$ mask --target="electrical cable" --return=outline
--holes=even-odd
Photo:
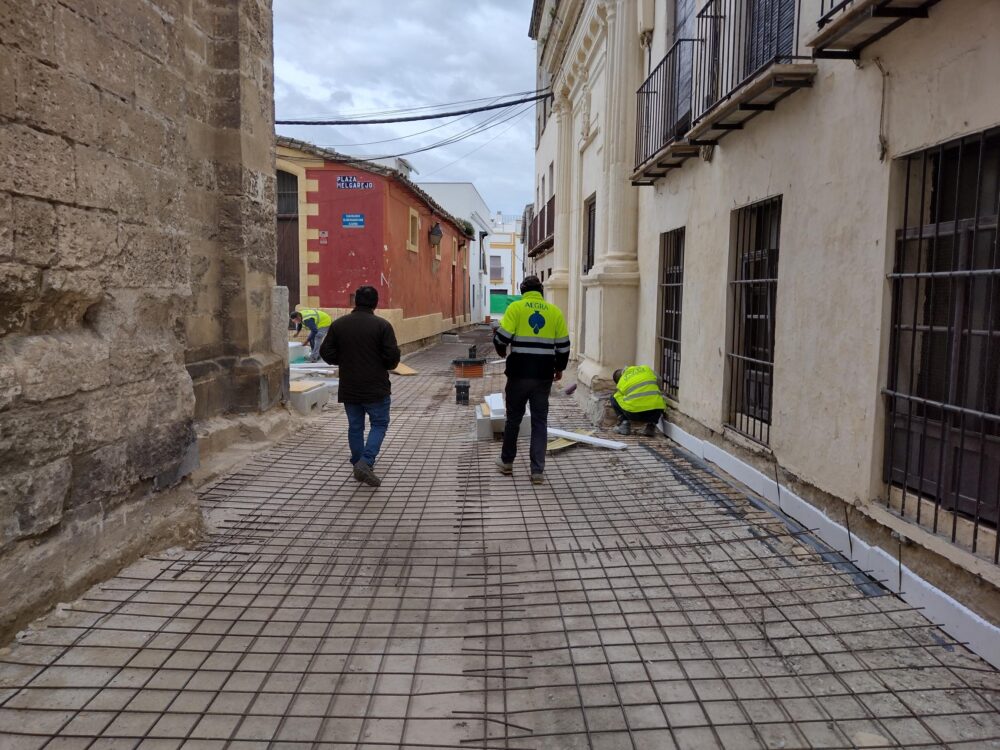
[[[438,113],[391,118],[340,119],[332,120],[276,120],[274,125],[355,125],[388,124],[454,117],[480,112],[501,109],[506,109],[521,104],[537,101],[552,96],[551,92],[546,91],[538,94],[509,101],[460,110]]]
[[[494,102],[513,97],[521,97],[541,93],[548,89],[534,89],[498,95],[431,105],[423,105],[415,107],[406,107],[384,110],[376,110],[346,114],[314,115],[302,118],[312,121],[334,118],[355,120],[361,118],[392,115],[399,115],[429,110],[483,102]]]
[[[481,122],[453,135],[426,146],[392,154],[369,156],[352,156],[345,154],[341,154],[326,156],[328,160],[341,163],[362,165],[366,162],[403,157],[458,143],[480,133],[503,124],[529,110],[530,106],[519,109],[512,113],[502,112],[492,115]],[[314,157],[286,157],[284,159],[308,161]]]
[[[515,118],[511,125],[501,131],[480,145],[451,162],[422,176],[424,179],[452,166],[458,162],[464,159],[488,145],[513,128],[528,112],[530,108],[526,108]]]

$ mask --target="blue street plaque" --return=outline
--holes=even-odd
[[[364,214],[358,213],[344,213],[342,216],[342,228],[364,228],[365,224],[365,218]]]

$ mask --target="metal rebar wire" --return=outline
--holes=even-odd
[[[346,464],[346,423],[337,404],[279,448],[264,452],[202,492],[212,531],[198,548],[152,555],[43,621],[0,655],[0,747],[9,748],[462,748],[845,748],[876,741],[887,747],[980,747],[1000,740],[1000,675],[852,565],[659,439],[629,439],[631,449],[619,454],[580,446],[548,458],[545,486],[527,483],[527,456],[519,454],[513,479],[495,474],[496,443],[474,441],[471,406],[455,405],[450,361],[475,344],[488,348],[485,332],[410,358],[419,376],[394,379],[393,421],[378,465],[385,482],[377,491],[355,483]],[[570,428],[586,426],[571,399],[553,393],[551,421]],[[503,388],[494,365],[473,386],[475,399]]]

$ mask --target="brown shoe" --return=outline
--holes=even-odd
[[[531,480],[532,484],[539,485],[544,484],[544,477],[543,473],[540,472],[536,473],[531,473]]]

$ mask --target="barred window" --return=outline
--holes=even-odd
[[[277,173],[277,215],[280,217],[293,217],[298,215],[298,180],[297,176],[291,173],[279,170]]]
[[[730,283],[732,299],[728,360],[728,424],[737,431],[757,442],[768,444],[772,413],[774,341],[781,202],[780,196],[739,209],[733,213],[733,277]]]
[[[675,401],[678,395],[681,354],[681,318],[682,310],[684,247],[685,229],[681,228],[661,235],[661,261],[660,298],[661,312],[659,350],[660,374],[663,379],[666,394]]]
[[[896,234],[894,267],[889,277],[892,284],[892,315],[887,395],[885,479],[902,490],[901,511],[915,511],[918,521],[926,520],[938,531],[940,510],[953,511],[945,531],[955,538],[959,515],[971,520],[976,530],[970,535],[976,552],[979,523],[997,524],[1000,495],[1000,304],[1000,251],[996,221],[1000,212],[1000,128],[965,137],[904,158],[900,167],[906,175],[900,228]],[[988,551],[996,562],[1000,548],[994,538]]]

